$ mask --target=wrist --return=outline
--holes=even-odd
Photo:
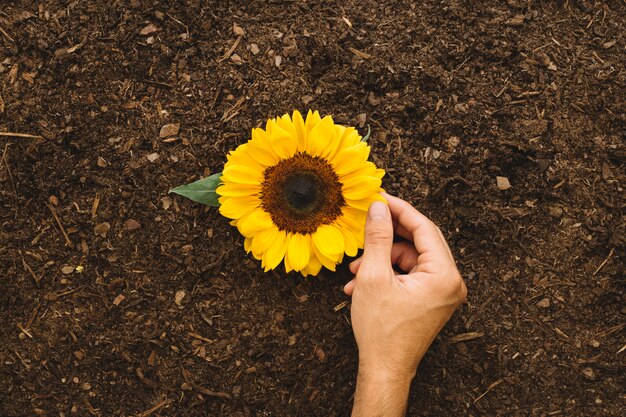
[[[402,417],[405,415],[411,380],[414,376],[414,372],[394,372],[390,369],[378,366],[376,367],[365,366],[360,363],[357,379],[352,417]]]
[[[370,359],[359,356],[358,376],[370,380],[374,380],[382,382],[398,384],[409,384],[415,375],[418,365],[421,360],[421,356],[414,361],[403,361],[395,362],[379,358]]]
[[[359,363],[357,379],[368,384],[381,384],[397,386],[409,386],[412,380],[415,375],[416,369],[395,369],[392,367],[381,364],[366,364],[361,362]]]

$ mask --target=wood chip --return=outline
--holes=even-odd
[[[158,159],[160,155],[157,153],[152,153],[146,156],[149,161],[149,162],[153,163],[154,162]]]
[[[119,296],[114,297],[116,298],[111,302],[116,306],[117,306],[122,302],[124,301],[126,297],[122,294],[117,295]]]
[[[484,336],[484,333],[480,332],[468,332],[466,333],[458,334],[454,336],[450,337],[449,342],[454,344],[455,343],[463,342],[472,340],[480,338]]]
[[[250,46],[250,51],[253,55],[257,55],[260,51],[260,50],[257,44],[256,43],[252,43]]]
[[[498,189],[504,191],[509,189],[512,188],[512,187],[507,177],[496,176],[496,184]]]
[[[61,272],[65,275],[71,274],[74,270],[74,267],[72,266],[66,265],[61,268]]]

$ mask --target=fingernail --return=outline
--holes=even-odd
[[[388,211],[387,207],[385,203],[378,201],[374,201],[370,206],[368,215],[371,220],[381,219],[385,219],[388,215]]]

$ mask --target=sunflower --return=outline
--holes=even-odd
[[[265,128],[253,128],[251,140],[229,153],[221,178],[221,184],[216,191],[219,196],[220,213],[229,219],[244,237],[244,249],[260,261],[266,272],[277,267],[283,260],[287,272],[294,270],[305,275],[317,275],[323,266],[333,271],[346,255],[353,257],[362,246],[366,212],[373,201],[386,201],[379,193],[384,172],[367,160],[371,149],[354,128],[335,124],[331,116],[321,118],[318,112],[308,112],[305,120],[297,110],[291,116],[287,114],[267,121]]]

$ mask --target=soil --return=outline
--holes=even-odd
[[[469,298],[440,335],[420,367],[410,395],[409,416],[624,416],[625,243],[626,5],[623,1],[503,1],[425,0],[420,2],[374,1],[52,1],[4,0],[0,9],[0,295],[0,415],[5,416],[345,416],[349,415],[358,360],[351,330],[349,300],[340,289],[351,278],[346,267],[311,278],[277,272],[266,274],[244,251],[240,235],[214,210],[167,193],[171,187],[220,171],[227,152],[248,139],[251,129],[271,117],[298,109],[314,108],[364,132],[371,126],[372,159],[387,171],[384,188],[412,203],[442,227],[469,288]]]

